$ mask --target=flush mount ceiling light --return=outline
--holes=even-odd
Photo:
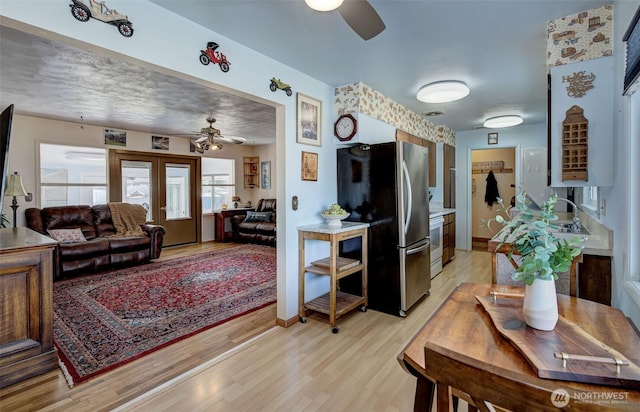
[[[502,128],[514,126],[521,124],[523,121],[522,117],[515,115],[506,115],[504,116],[499,116],[488,118],[483,124],[485,128]]]
[[[311,8],[317,11],[331,11],[336,9],[342,4],[344,0],[305,0],[305,3]]]
[[[431,83],[420,88],[417,94],[417,100],[428,103],[444,103],[456,101],[466,97],[469,93],[469,88],[464,82],[458,81],[441,81],[437,82]]]

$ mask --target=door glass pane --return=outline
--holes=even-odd
[[[121,161],[122,191],[122,196],[123,202],[142,205],[147,211],[147,221],[153,221],[152,210],[152,205],[150,184],[151,180],[152,163],[143,161]]]
[[[189,165],[166,164],[165,168],[166,184],[166,197],[165,201],[166,215],[166,220],[174,219],[191,218],[190,195],[190,169]]]

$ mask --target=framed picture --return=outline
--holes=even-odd
[[[104,143],[108,145],[126,146],[126,131],[117,130],[109,129],[104,129]]]
[[[270,190],[271,188],[270,182],[271,182],[270,172],[271,166],[271,161],[264,161],[260,163],[261,175],[261,189],[265,189]]]
[[[498,133],[488,133],[488,144],[490,145],[494,144],[498,144]]]
[[[318,153],[306,152],[303,151],[302,154],[301,173],[303,181],[317,181],[318,171]]]
[[[152,149],[167,150],[169,150],[169,137],[153,136],[151,136],[152,142]]]
[[[305,95],[301,93],[297,93],[297,120],[296,124],[297,128],[297,143],[308,144],[308,145],[321,146],[321,133],[322,111],[322,102],[309,96]]]

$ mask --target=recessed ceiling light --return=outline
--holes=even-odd
[[[417,94],[417,100],[428,103],[443,103],[456,101],[466,97],[469,93],[469,89],[465,83],[460,81],[441,81],[428,84],[420,88]]]
[[[523,121],[522,117],[515,115],[505,115],[503,116],[499,116],[488,118],[483,124],[485,128],[502,128],[514,126],[521,124]]]
[[[336,9],[342,4],[344,0],[305,0],[305,3],[311,8],[317,11],[331,11]]]

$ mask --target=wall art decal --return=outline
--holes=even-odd
[[[231,64],[227,59],[225,55],[217,50],[219,46],[216,42],[208,42],[206,50],[201,50],[200,58],[200,62],[204,65],[208,65],[209,63],[218,64],[222,72],[228,72]]]
[[[588,90],[593,89],[594,87],[593,83],[596,77],[593,73],[586,75],[584,70],[580,72],[574,72],[572,76],[563,76],[562,81],[564,83],[569,83],[566,88],[569,97],[579,98],[584,96]]]
[[[121,35],[125,37],[131,37],[134,31],[132,24],[128,19],[128,16],[118,12],[114,9],[109,9],[103,1],[88,0],[90,5],[85,4],[83,0],[72,0],[73,4],[68,5],[70,6],[73,17],[82,22],[87,22],[91,18],[98,20],[116,27]]]
[[[283,82],[279,79],[276,79],[274,76],[270,81],[270,85],[269,87],[272,92],[274,92],[279,89],[285,91],[285,92],[287,96],[291,96],[292,95],[292,91],[291,87],[287,83]]]

